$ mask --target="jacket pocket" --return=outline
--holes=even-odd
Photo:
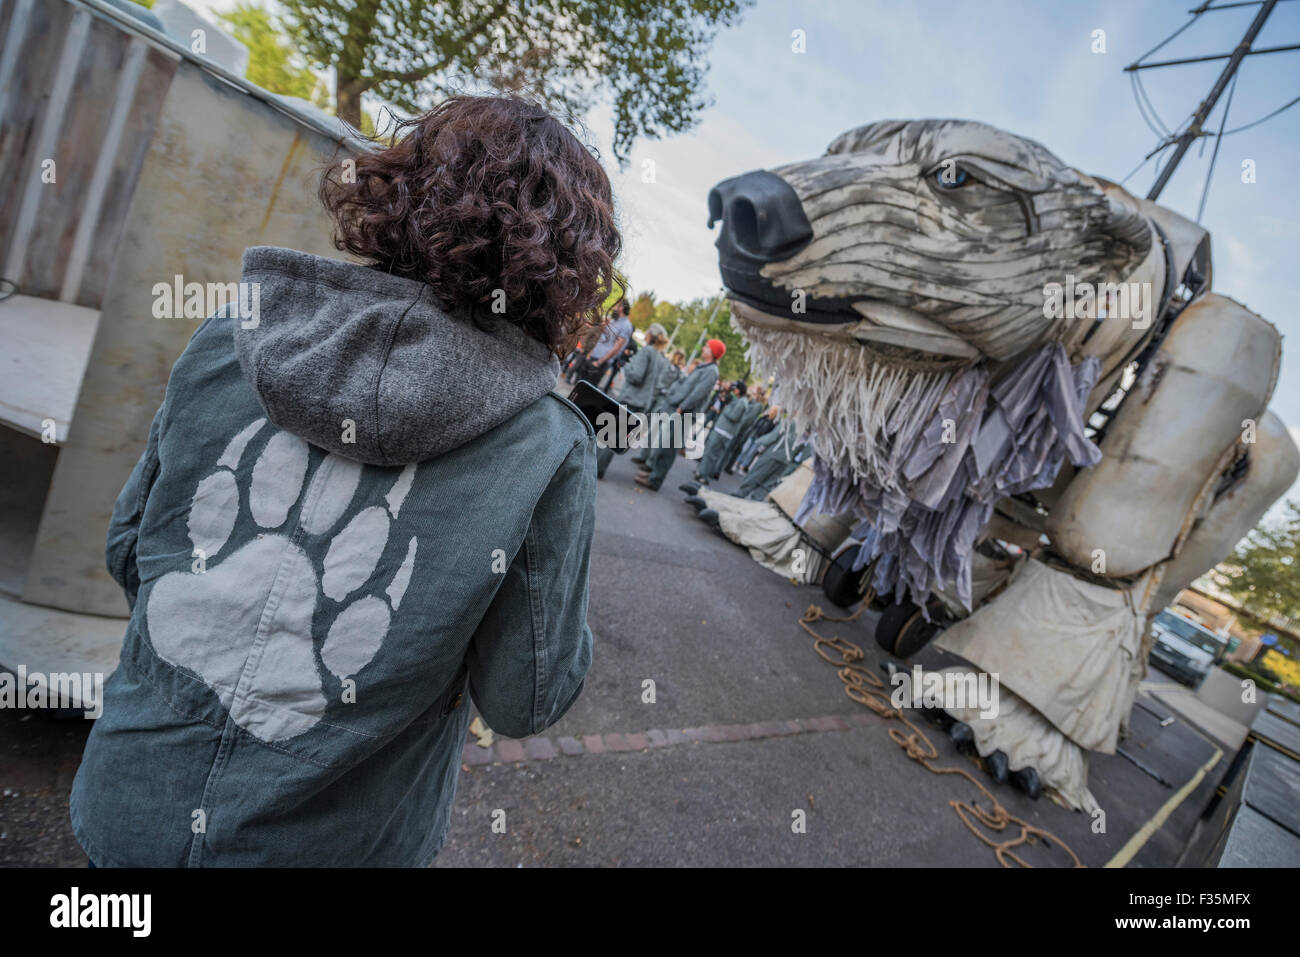
[[[463,666],[453,682],[452,686],[444,697],[439,714],[439,719],[445,719],[458,709],[466,705],[465,701],[468,678],[468,669]]]

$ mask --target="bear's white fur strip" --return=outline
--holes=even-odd
[[[811,430],[814,450],[819,460],[835,473],[869,477],[884,488],[898,488],[895,449],[907,449],[933,415],[953,376],[952,368],[918,369],[881,361],[879,354],[863,344],[839,338],[766,329],[733,320],[733,324],[748,342],[747,356],[760,375],[773,375],[778,385],[778,402],[803,430]]]

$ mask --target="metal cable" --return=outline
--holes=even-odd
[[[1205,180],[1196,218],[1196,223],[1200,223],[1207,199],[1213,172],[1216,164],[1224,128],[1230,109],[1239,73],[1234,73],[1221,119],[1219,132],[1215,139],[1214,147]]]

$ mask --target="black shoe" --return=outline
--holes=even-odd
[[[706,507],[698,512],[698,517],[716,530],[720,530],[720,519],[719,514],[716,510]]]
[[[700,489],[701,485],[697,482],[686,482],[679,485],[679,489],[689,495],[696,495]]]
[[[1009,777],[1009,760],[1006,754],[999,749],[984,758],[985,771],[1000,784],[1005,784]]]
[[[698,512],[708,507],[706,501],[697,495],[692,495],[686,498],[685,503],[695,508],[697,512]]]
[[[975,750],[975,738],[972,727],[963,722],[955,722],[949,729],[949,735],[959,751],[964,754],[972,754]]]
[[[1030,766],[1011,773],[1011,780],[1012,784],[1032,799],[1036,800],[1041,796],[1042,788],[1041,780],[1036,770]]]
[[[925,717],[931,722],[938,725],[943,731],[948,731],[955,722],[954,718],[946,712],[943,708],[935,706],[927,706],[923,705],[920,710]]]

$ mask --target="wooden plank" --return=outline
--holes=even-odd
[[[0,164],[20,173],[0,180],[0,263],[6,263],[5,273],[26,294],[71,301],[97,310],[102,304],[133,193],[177,61],[175,56],[148,44],[110,21],[91,15],[85,41],[72,64],[63,64],[67,34],[78,7],[63,0],[5,0],[6,25],[22,2],[31,7],[17,45],[22,54],[14,68],[10,94],[0,98]],[[72,69],[72,92],[63,109],[52,109],[49,101],[61,69]],[[20,215],[27,219],[25,248],[17,256],[13,248]],[[42,160],[55,160],[55,182],[39,182]],[[129,98],[125,119],[115,107],[119,95]],[[35,203],[35,216],[23,213],[24,202]],[[7,29],[0,37],[0,59],[7,42]],[[43,151],[36,136],[43,135],[51,146]],[[104,95],[86,96],[84,91],[102,91]],[[139,72],[125,78],[129,66]]]
[[[23,593],[27,602],[96,614],[121,614],[126,610],[121,588],[105,573],[102,534],[124,481],[136,462],[163,394],[168,373],[199,321],[154,318],[152,285],[178,274],[197,282],[238,280],[243,249],[254,244],[284,245],[335,256],[329,220],[314,193],[319,170],[340,145],[186,59],[177,64],[132,200],[74,412],[74,425],[60,453],[40,524]]]
[[[104,91],[106,98],[112,95],[127,52],[128,38],[122,31],[86,13],[90,28],[75,63],[57,65],[56,76],[65,69],[73,70],[71,93],[60,115],[47,115],[45,121],[55,125],[50,156],[35,157],[37,162],[55,161],[56,181],[40,185],[36,219],[39,227],[31,232],[22,273],[16,278],[24,294],[59,299],[77,228],[83,212],[112,112],[103,99],[82,95],[89,90]]]
[[[0,303],[0,340],[6,344],[0,355],[0,423],[32,435],[41,436],[46,420],[54,421],[57,442],[62,443],[66,438],[89,355],[99,315],[98,311],[52,300],[15,294]]]
[[[1294,868],[1300,865],[1300,839],[1282,827],[1248,806],[1243,806],[1238,811],[1229,830],[1222,855],[1216,865],[1221,868]]]
[[[55,291],[49,282],[42,285],[40,267],[30,269],[32,241],[51,225],[41,222],[40,211],[45,199],[60,188],[54,166],[64,115],[72,101],[79,62],[85,53],[87,40],[91,31],[92,19],[87,11],[79,9],[74,12],[67,30],[61,41],[53,67],[48,88],[39,91],[44,103],[37,118],[26,165],[18,170],[17,214],[14,219],[3,267],[5,275],[29,292],[51,294]]]
[[[100,308],[111,279],[113,266],[120,248],[129,209],[154,133],[155,128],[177,66],[177,59],[151,46],[147,53],[132,105],[114,161],[90,253],[79,290],[73,301],[81,305]]]
[[[13,39],[17,55],[5,87],[0,89],[0,167],[11,174],[0,178],[0,270],[8,259],[14,231],[21,206],[21,197],[29,184],[28,172],[38,168],[39,161],[34,154],[38,119],[42,115],[73,11],[72,5],[56,0],[34,0],[29,8],[24,32],[10,35],[7,26],[0,51],[5,51]]]
[[[0,595],[0,665],[14,670],[21,664],[30,673],[89,673],[107,676],[117,668],[126,624],[118,618],[76,614],[28,604]]]

